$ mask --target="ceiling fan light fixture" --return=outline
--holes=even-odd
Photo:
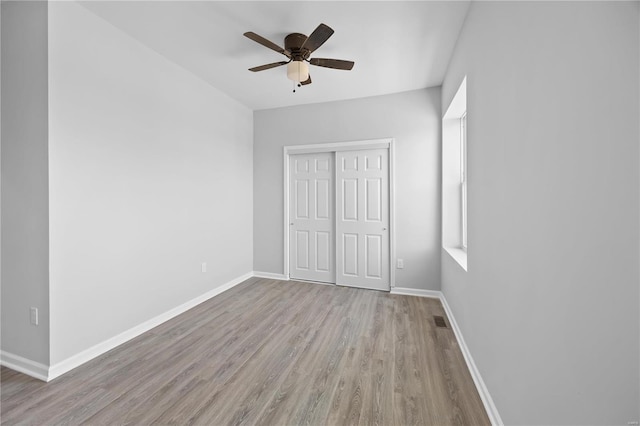
[[[306,81],[309,77],[309,67],[307,63],[303,61],[292,61],[287,64],[287,77],[295,82],[300,83]]]

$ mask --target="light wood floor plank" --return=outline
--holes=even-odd
[[[490,424],[451,328],[436,327],[432,315],[446,316],[439,300],[395,295],[369,290],[252,278],[49,383],[44,383],[2,367],[0,378],[0,419],[2,424],[146,424],[287,425],[291,424],[330,425]]]

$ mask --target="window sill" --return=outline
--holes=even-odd
[[[459,247],[444,247],[445,251],[467,272],[467,252]]]

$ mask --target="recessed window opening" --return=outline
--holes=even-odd
[[[467,83],[465,76],[461,83],[442,119],[442,132],[443,136],[442,153],[442,244],[444,249],[463,269],[467,271],[468,237],[468,218],[469,214],[468,201],[468,153],[467,138],[468,134],[467,121],[467,97],[466,93]]]
[[[467,124],[466,119],[467,115],[466,110],[460,119],[460,135],[461,133],[460,141],[461,145],[460,149],[461,153],[460,155],[461,171],[460,175],[461,179],[460,189],[461,193],[461,246],[463,250],[467,251]]]

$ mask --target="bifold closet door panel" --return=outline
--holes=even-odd
[[[336,153],[336,253],[336,283],[340,285],[385,290],[390,290],[389,239],[389,162],[387,149],[377,149],[342,152]]]
[[[335,197],[334,186],[334,153],[316,153],[314,154],[292,155],[289,162],[290,171],[289,187],[290,225],[289,239],[289,272],[290,278],[330,283],[335,283],[335,276],[334,201]]]

